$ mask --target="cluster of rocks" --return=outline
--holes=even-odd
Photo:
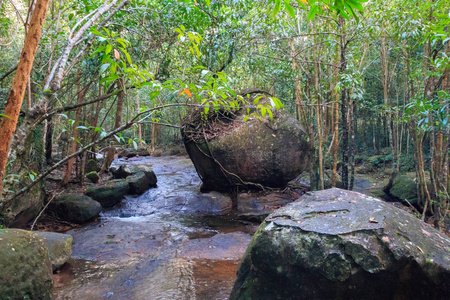
[[[97,184],[88,188],[83,194],[73,193],[68,193],[55,197],[49,205],[49,210],[62,219],[75,223],[83,223],[97,216],[103,208],[108,208],[117,204],[123,199],[125,195],[130,195],[141,194],[152,187],[156,187],[157,179],[152,169],[146,166],[139,166],[131,167],[121,166],[117,168],[111,168],[110,170],[113,175],[114,179],[102,184]]]
[[[72,236],[66,234],[62,234],[50,232],[35,232],[16,229],[0,229],[0,299],[51,299],[53,296],[53,281],[52,276],[53,272],[59,268],[71,257],[72,249]]]

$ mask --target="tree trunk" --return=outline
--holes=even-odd
[[[45,19],[46,14],[50,0],[37,0],[30,24],[29,29],[24,42],[24,46],[21,54],[16,73],[9,95],[8,100],[2,120],[0,124],[0,152],[0,198],[2,194],[3,182],[5,177],[6,165],[12,137],[16,128],[26,88],[30,75]]]
[[[349,188],[348,168],[349,158],[349,142],[348,123],[347,114],[348,116],[348,111],[347,94],[345,86],[345,82],[341,78],[341,109],[342,131],[342,140],[343,146],[342,150],[343,154],[342,163],[342,181],[344,190]],[[341,49],[340,53],[341,55],[340,69],[339,71],[342,75],[346,70],[347,63],[346,58],[346,40],[344,27],[345,23],[343,17],[339,17],[340,37],[340,45]]]
[[[76,115],[74,125],[73,139],[71,145],[71,147],[69,155],[76,152],[78,136],[78,131],[77,127],[79,126],[79,122],[81,118],[81,116],[82,106],[78,107],[76,111]],[[68,163],[64,178],[63,179],[61,183],[63,186],[68,184],[71,177],[73,167],[76,157],[69,159]],[[78,80],[78,89],[77,104],[79,104],[83,103],[84,97],[90,85],[90,84],[85,87],[86,88],[81,89],[80,81],[80,77]]]
[[[122,115],[123,111],[124,99],[125,94],[123,90],[124,86],[123,80],[119,78],[118,83],[118,87],[121,91],[118,94],[117,108],[116,113],[115,120],[115,124],[114,128],[116,129],[120,127],[122,122]],[[102,171],[104,171],[108,170],[111,164],[114,159],[115,152],[115,148],[112,146],[108,148],[107,154],[102,167]]]

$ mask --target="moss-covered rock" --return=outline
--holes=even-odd
[[[53,286],[51,262],[49,257],[47,245],[41,238],[32,232],[16,229],[0,229],[0,299],[4,300],[27,299],[51,299]]]
[[[95,201],[88,196],[82,195],[75,193],[68,193],[55,197],[49,205],[48,209],[57,215],[61,219],[71,222],[80,224],[85,222],[97,216],[100,212],[102,208],[99,202]]]
[[[85,174],[87,174],[93,172],[99,172],[101,168],[97,160],[93,159],[89,159],[86,163],[85,168]]]
[[[64,234],[53,232],[40,232],[36,231],[35,234],[36,234],[45,241],[48,249],[53,271],[57,270],[59,268],[70,259],[72,252],[72,244],[73,240],[72,236],[68,234]]]
[[[29,191],[11,201],[8,202],[0,207],[0,219],[4,221],[4,223],[10,226],[23,226],[28,222],[36,217],[39,213],[43,206],[44,201],[45,197],[44,184],[42,183],[38,183]],[[13,189],[17,190],[20,188],[17,186],[5,186],[5,189]]]
[[[93,183],[98,183],[100,178],[97,172],[95,171],[93,171],[87,174],[86,175],[87,178]]]
[[[129,184],[126,180],[120,179],[118,180],[113,180],[104,185],[99,186],[99,185],[94,186],[87,189],[84,194],[99,202],[102,207],[111,207],[120,202],[124,197],[124,196],[130,192]]]
[[[218,122],[209,124],[214,129],[210,136],[202,136],[197,127],[191,124],[186,124],[183,128],[182,133],[186,149],[203,183],[203,189],[208,190],[228,191],[233,186],[243,186],[252,187],[254,184],[277,188],[286,186],[289,181],[295,178],[306,169],[309,159],[309,146],[306,133],[296,118],[284,111],[276,111],[273,115],[273,121],[267,118],[262,121],[252,117],[246,122],[242,122],[246,111],[242,110],[233,122],[228,121]]]
[[[409,173],[405,174],[397,175],[389,192],[390,195],[402,201],[407,200],[412,204],[416,204],[418,199],[417,195],[416,178],[415,173]]]
[[[448,237],[408,213],[380,200],[358,193],[335,188],[306,194],[296,201],[274,212],[263,222],[254,236],[245,254],[238,271],[236,281],[229,299],[404,299],[446,299],[450,293],[450,241]]]

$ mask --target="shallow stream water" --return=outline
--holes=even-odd
[[[235,279],[238,266],[257,225],[236,220],[227,207],[228,202],[222,199],[220,194],[199,194],[200,181],[190,160],[183,157],[139,157],[126,160],[121,159],[114,161],[115,165],[128,164],[148,165],[152,167],[158,179],[157,187],[151,189],[139,196],[125,198],[120,205],[103,212],[99,220],[68,232],[74,239],[72,258],[54,278],[55,286],[55,299],[227,299]]]

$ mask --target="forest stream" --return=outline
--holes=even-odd
[[[117,166],[134,164],[150,166],[158,176],[158,185],[139,196],[128,196],[117,206],[103,212],[99,220],[68,232],[74,239],[72,259],[54,276],[55,288],[55,299],[227,299],[231,291],[240,261],[258,224],[237,220],[235,214],[218,215],[213,212],[221,208],[220,194],[199,194],[200,180],[190,160],[185,157],[170,156],[168,157],[137,157],[126,160],[120,158],[113,163]],[[372,190],[375,184],[366,179],[357,177],[355,188],[362,192]],[[205,200],[212,203],[209,209],[211,213],[199,212],[200,206],[205,206]]]
[[[99,220],[68,232],[74,238],[72,258],[54,278],[55,286],[55,299],[228,299],[236,274],[237,268],[257,225],[233,220],[233,215],[213,216],[194,212],[195,207],[187,207],[185,202],[201,204],[203,195],[199,193],[200,180],[190,160],[183,157],[140,157],[126,160],[120,159],[115,161],[114,165],[129,164],[147,165],[152,167],[158,178],[158,186],[137,197],[127,196],[119,206],[103,212]]]

